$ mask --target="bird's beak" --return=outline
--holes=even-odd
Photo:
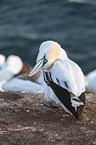
[[[42,59],[38,61],[32,70],[29,74],[28,76],[30,77],[36,74],[36,73],[42,69],[43,65],[43,59]]]

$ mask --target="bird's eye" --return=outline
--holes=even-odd
[[[45,58],[43,62],[46,63],[49,61],[46,59]]]
[[[43,66],[49,61],[45,58],[45,57],[44,55]]]

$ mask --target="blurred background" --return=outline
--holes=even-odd
[[[66,51],[69,57],[74,61],[79,64],[85,74],[95,69],[96,67],[96,0],[76,0],[80,2],[74,2],[71,0],[17,0],[1,0],[0,3],[0,53],[5,55],[6,57],[12,54],[14,54],[20,56],[24,63],[28,63],[33,66],[35,62],[39,47],[41,43],[42,42],[46,40],[53,40],[58,42]]]

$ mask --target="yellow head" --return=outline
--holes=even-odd
[[[61,47],[57,42],[51,41],[47,41],[43,42],[40,46],[39,51],[37,58],[35,67],[33,68],[29,75],[30,76],[32,76],[42,69],[44,70],[48,70],[54,63],[58,58],[59,60],[59,56],[62,48]]]

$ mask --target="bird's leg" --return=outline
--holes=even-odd
[[[77,107],[75,105],[75,110],[77,113]]]
[[[57,106],[53,105],[53,103],[48,101],[46,102],[41,102],[42,104],[50,108],[59,108]]]

